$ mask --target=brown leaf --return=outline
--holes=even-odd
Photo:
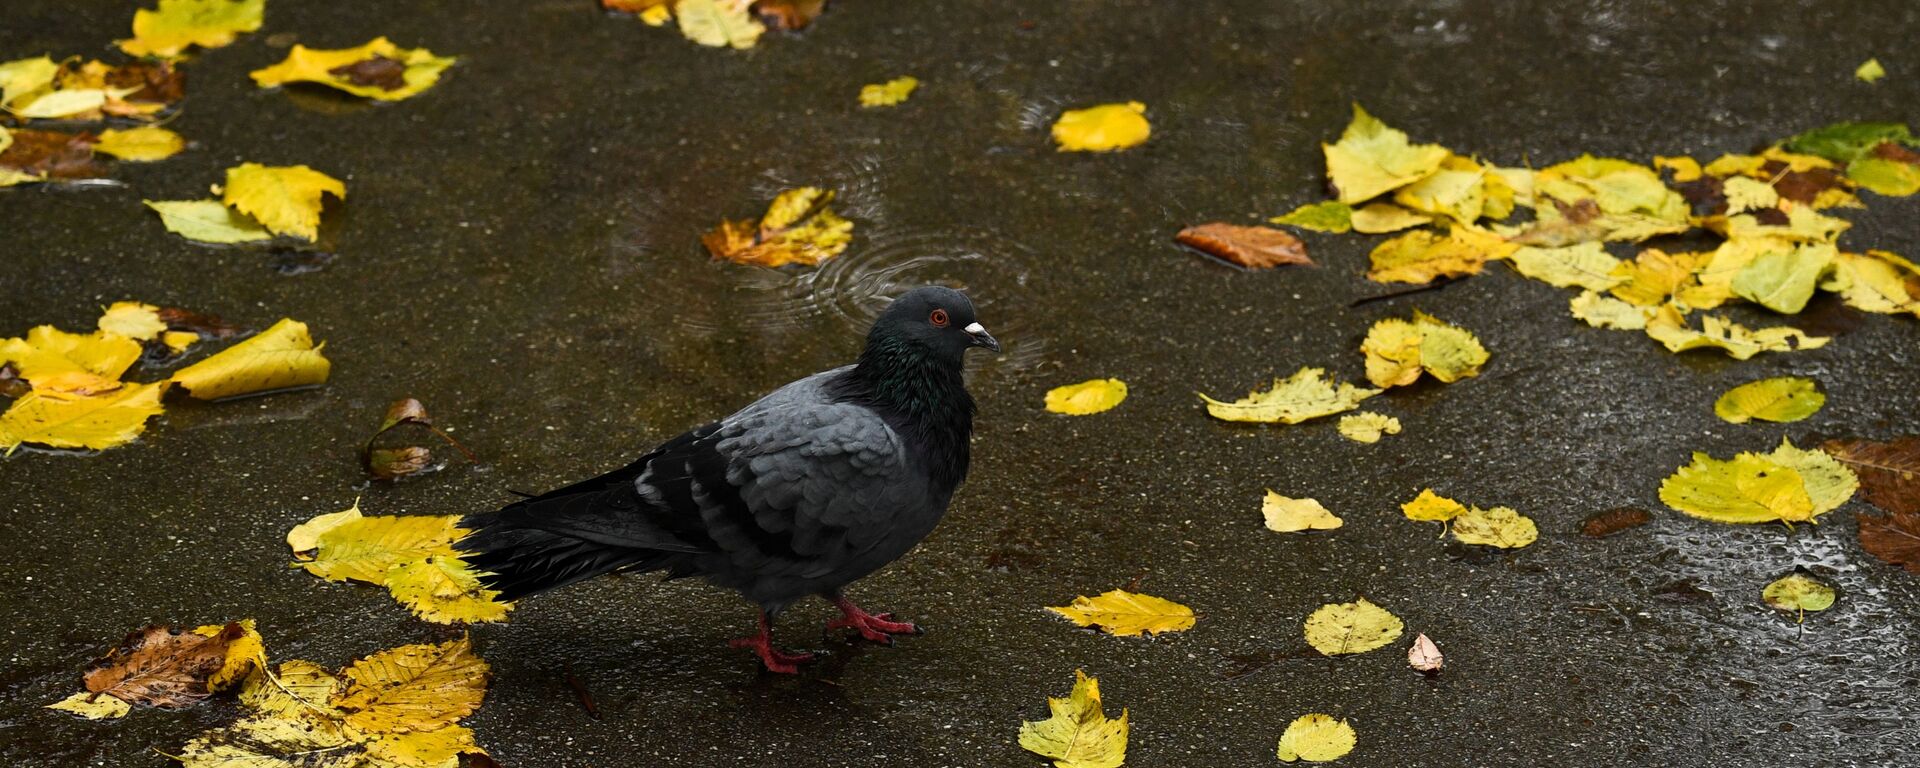
[[[121,98],[122,101],[173,105],[184,97],[185,73],[164,61],[139,61],[117,67],[106,74],[105,83],[116,89],[137,87],[141,89]]]
[[[1844,178],[1832,169],[1814,168],[1807,171],[1790,171],[1778,175],[1772,186],[1781,197],[1799,203],[1810,204],[1816,200],[1821,192],[1844,185]]]
[[[1689,203],[1691,213],[1696,216],[1723,215],[1727,209],[1727,201],[1724,191],[1724,179],[1708,176],[1704,176],[1693,181],[1678,183],[1671,186]]]
[[[105,167],[95,159],[92,147],[97,140],[92,134],[84,132],[76,134],[32,129],[11,130],[13,141],[0,155],[0,168],[9,168],[26,174],[43,175],[58,179],[105,178]]]
[[[1920,154],[1894,143],[1884,142],[1872,148],[1871,154],[1878,158],[1911,164],[1920,164]]]
[[[207,338],[222,339],[233,337],[243,331],[240,327],[227,322],[217,316],[173,307],[162,307],[157,312],[159,320],[167,325],[170,330],[190,331]]]
[[[1423,633],[1417,636],[1408,652],[1408,663],[1411,668],[1429,676],[1437,674],[1441,671],[1444,661],[1444,657],[1435,643]]]
[[[1570,204],[1555,200],[1551,200],[1560,215],[1559,219],[1549,222],[1537,223],[1525,231],[1508,239],[1511,243],[1539,247],[1559,247],[1601,238],[1603,232],[1593,223],[1602,216],[1597,201],[1591,198],[1585,198]]]
[[[1588,537],[1603,538],[1645,524],[1653,518],[1647,510],[1630,507],[1621,507],[1596,513],[1586,518],[1581,527],[1581,532]]]
[[[159,625],[149,626],[128,635],[117,648],[91,665],[83,678],[88,692],[107,694],[128,702],[166,708],[178,708],[193,705],[210,695],[209,679],[224,666],[230,644],[244,636],[247,630],[239,623],[233,622],[211,637]]]
[[[1221,222],[1213,222],[1183,229],[1175,238],[1177,242],[1250,269],[1264,269],[1282,265],[1297,264],[1313,265],[1303,242],[1290,233],[1266,227],[1233,225]]]
[[[1859,439],[1835,439],[1823,443],[1821,448],[1855,471],[1867,500],[1875,506],[1897,515],[1920,516],[1920,436],[1908,436],[1885,442],[1878,442]]]
[[[393,449],[372,449],[367,452],[366,460],[369,471],[376,477],[383,480],[392,480],[423,472],[432,465],[432,456],[430,450],[421,446],[407,446]]]
[[[432,427],[432,420],[422,403],[415,398],[403,398],[390,404],[379,431],[383,432],[404,423],[412,423]]]
[[[376,55],[368,59],[330,69],[327,73],[356,85],[376,87],[390,91],[398,90],[407,86],[404,77],[406,66],[404,62],[384,56]]]
[[[0,365],[0,397],[19,398],[31,391],[31,385],[25,380],[19,377],[17,369],[11,364]]]
[[[1856,514],[1859,540],[1863,549],[1884,561],[1902,566],[1910,573],[1920,574],[1920,513],[1893,513],[1886,515]]]
[[[826,0],[759,0],[754,6],[754,11],[763,18],[768,26],[778,29],[795,30],[803,29],[823,12]]]

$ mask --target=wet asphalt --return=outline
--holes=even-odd
[[[1920,429],[1920,324],[1819,301],[1789,322],[1836,337],[1828,347],[1737,362],[1704,353],[1673,356],[1642,335],[1589,329],[1566,316],[1568,294],[1500,268],[1419,296],[1349,306],[1386,289],[1361,277],[1373,237],[1308,235],[1318,267],[1242,273],[1177,248],[1171,234],[1203,220],[1250,223],[1323,197],[1319,141],[1337,136],[1354,100],[1413,136],[1505,164],[1688,153],[1707,160],[1840,119],[1914,120],[1920,80],[1910,40],[1920,9],[1908,3],[839,2],[805,34],[769,33],[752,52],[708,50],[578,0],[454,4],[272,1],[264,30],[191,62],[186,107],[170,126],[195,142],[184,156],[116,171],[122,187],[0,189],[0,334],[90,326],[102,305],[125,298],[212,312],[257,329],[290,315],[325,339],[335,374],[323,389],[211,405],[176,399],[137,444],[86,457],[25,450],[0,464],[0,762],[26,766],[160,766],[190,736],[235,716],[231,702],[94,724],[39,708],[74,691],[87,660],[138,625],[257,618],[273,657],[338,665],[378,649],[458,633],[415,620],[376,587],[326,583],[287,566],[286,529],[360,498],[368,514],[458,514],[600,472],[796,377],[851,360],[866,322],[892,292],[931,281],[966,287],[1008,354],[971,366],[979,404],[974,470],[945,521],[920,549],[852,591],[930,630],[887,650],[820,638],[825,604],[800,605],[783,619],[783,642],[832,652],[800,677],[766,677],[723,641],[750,628],[751,610],[733,595],[692,584],[609,577],[523,603],[507,624],[472,629],[495,679],[471,727],[505,766],[1042,766],[1014,738],[1084,668],[1133,722],[1129,766],[1265,766],[1287,721],[1310,711],[1350,718],[1360,739],[1344,766],[1894,766],[1920,750],[1920,582],[1859,550],[1850,504],[1813,527],[1723,527],[1660,506],[1657,485],[1696,450],[1722,455],[1839,435],[1884,438]],[[1308,364],[1359,380],[1365,328],[1418,308],[1473,330],[1493,354],[1480,378],[1394,390],[1367,403],[1407,426],[1375,446],[1339,438],[1332,419],[1283,428],[1210,421],[1193,392],[1232,395]],[[309,250],[199,247],[167,234],[139,200],[194,198],[239,161],[310,165],[347,181]],[[857,227],[850,252],[816,271],[773,272],[709,262],[697,236],[722,218],[752,216],[782,187],[831,186]],[[281,59],[290,43],[343,48],[379,35],[463,58],[437,88],[412,101],[378,106],[308,89],[257,90],[245,73]],[[0,10],[0,58],[115,55],[135,2],[15,0]],[[408,482],[368,485],[354,452],[392,398],[415,396],[483,459]],[[1440,643],[1448,669],[1432,680],[1406,670],[1403,647],[1329,660],[1306,649],[1299,626],[1317,605],[1367,595]],[[1426,486],[1471,504],[1511,506],[1540,522],[1539,543],[1511,553],[1452,547],[1396,509]],[[1198,611],[1194,630],[1156,639],[1117,639],[1074,628],[1040,608],[1128,584]],[[1154,136],[1143,148],[1106,156],[1054,152],[1046,128],[1062,109],[1129,99],[1147,103]],[[1723,424],[1710,405],[1729,386],[1781,373],[1814,377],[1829,395],[1824,411],[1797,425]],[[1916,200],[1870,197],[1841,244],[1920,254]],[[1799,625],[1759,603],[1760,587],[1802,565],[1840,586],[1839,604]],[[1265,488],[1318,499],[1348,522],[1326,536],[1263,531],[1258,500]],[[1108,414],[1070,419],[1041,410],[1046,388],[1108,375],[1130,383],[1132,397]],[[1622,505],[1655,511],[1652,524],[1600,541],[1576,533],[1588,514]],[[861,111],[857,89],[906,73],[924,85],[903,107]],[[1868,87],[1851,70],[1874,54],[1891,75]],[[589,691],[600,717],[589,716],[569,677]]]

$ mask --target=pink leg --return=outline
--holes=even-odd
[[[892,613],[869,614],[842,595],[831,595],[830,599],[843,613],[843,617],[829,622],[827,630],[854,628],[866,639],[881,644],[892,645],[895,635],[908,634],[921,634],[922,630],[912,623],[891,621]]]
[[[753,649],[768,671],[783,674],[794,674],[798,673],[797,664],[811,662],[816,658],[814,653],[791,653],[779,649],[772,644],[772,621],[763,609],[759,614],[758,623],[758,633],[752,636],[732,639],[729,647]]]

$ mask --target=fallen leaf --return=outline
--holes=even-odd
[[[424,558],[394,563],[385,575],[384,582],[394,599],[424,620],[442,624],[505,621],[512,605],[496,601],[499,592],[483,588],[473,568],[458,556],[431,555]]]
[[[1475,506],[1451,520],[1451,530],[1455,539],[1465,544],[1482,545],[1506,549],[1521,548],[1533,543],[1538,537],[1537,527],[1533,520],[1507,507],[1484,509]]]
[[[1476,376],[1490,356],[1472,333],[1416,310],[1412,321],[1390,318],[1378,321],[1370,329],[1360,349],[1365,354],[1368,380],[1376,387],[1387,388],[1412,384],[1425,372],[1445,383],[1454,383],[1464,378]]]
[[[1603,538],[1651,522],[1652,516],[1647,510],[1630,507],[1620,507],[1595,513],[1584,520],[1581,529],[1582,534],[1594,538]]]
[[[1355,441],[1369,444],[1378,442],[1384,435],[1400,434],[1403,426],[1397,418],[1370,412],[1362,412],[1341,417],[1337,428],[1342,436]]]
[[[1867,254],[1839,253],[1834,263],[1834,271],[1820,287],[1826,290],[1838,291],[1846,305],[1865,311],[1885,314],[1908,313],[1920,318],[1920,281],[1889,260],[1879,256],[1880,251]]]
[[[469,461],[477,461],[477,457],[452,437],[435,426],[423,404],[412,398],[403,398],[390,404],[381,425],[362,446],[362,462],[377,479],[390,480],[420,472],[428,468],[432,461],[431,451],[423,446],[408,446],[396,449],[374,448],[374,442],[382,435],[398,427],[411,425],[425,428],[444,442],[462,452]]]
[[[1698,161],[1690,157],[1684,156],[1656,156],[1653,161],[1653,166],[1658,169],[1665,169],[1673,172],[1672,181],[1679,183],[1690,182],[1701,178],[1703,174],[1702,168]]]
[[[1144,116],[1147,106],[1139,101],[1099,105],[1083,109],[1065,111],[1055,122],[1051,132],[1059,151],[1089,151],[1102,152],[1129,148],[1145,142],[1151,134],[1150,124]]]
[[[1836,248],[1829,244],[1810,244],[1787,251],[1772,251],[1758,256],[1732,279],[1731,287],[1735,295],[1784,314],[1795,314],[1801,311],[1811,297],[1821,277],[1830,267],[1838,253]]]
[[[1081,627],[1096,626],[1114,636],[1136,636],[1146,633],[1157,634],[1187,630],[1194,626],[1195,618],[1191,608],[1162,598],[1120,590],[1112,590],[1095,597],[1078,596],[1069,606],[1047,607],[1049,611],[1066,618]]]
[[[601,6],[606,10],[629,13],[641,13],[655,7],[667,7],[671,5],[673,0],[600,0]]]
[[[1095,379],[1054,388],[1045,393],[1045,407],[1048,412],[1071,415],[1088,415],[1107,411],[1117,406],[1127,397],[1128,387],[1122,380],[1110,379]]]
[[[177,758],[184,768],[357,768],[364,756],[356,743],[336,721],[312,718],[293,718],[257,716],[243,718],[230,725],[206,731],[180,748]]]
[[[756,0],[753,5],[753,10],[773,28],[798,31],[805,28],[823,12],[826,0]]]
[[[1300,717],[1291,722],[1281,737],[1277,749],[1277,759],[1286,762],[1304,760],[1310,762],[1323,762],[1335,760],[1348,754],[1356,746],[1356,734],[1348,722],[1325,714],[1311,713]]]
[[[864,108],[892,106],[905,102],[919,86],[919,80],[911,76],[904,76],[882,83],[862,86],[859,96],[859,102]]]
[[[1720,349],[1737,360],[1748,359],[1761,352],[1807,350],[1824,346],[1831,338],[1811,336],[1793,327],[1774,327],[1751,329],[1716,316],[1703,317],[1701,331],[1686,327],[1684,318],[1672,304],[1661,306],[1650,318],[1645,330],[1647,335],[1660,342],[1669,350],[1676,353],[1704,348]]]
[[[787,189],[777,195],[758,224],[750,220],[725,221],[702,237],[702,242],[714,258],[745,264],[773,267],[795,264],[813,266],[844,251],[850,242],[853,223],[835,214],[829,205],[834,196],[833,192],[813,187]]]
[[[1920,574],[1920,511],[1902,510],[1883,515],[1856,514],[1859,540],[1863,549],[1881,560],[1904,567],[1909,573]]]
[[[1124,762],[1128,732],[1128,716],[1125,709],[1119,719],[1109,720],[1104,714],[1097,679],[1088,676],[1082,671],[1076,669],[1076,682],[1068,698],[1048,698],[1051,715],[1047,720],[1022,722],[1018,743],[1026,750],[1054,760],[1055,768],[1116,768]]]
[[[1322,144],[1330,180],[1337,191],[1337,200],[1349,204],[1358,203],[1420,180],[1437,171],[1450,153],[1444,148],[1433,144],[1414,145],[1409,142],[1407,134],[1389,127],[1354,103],[1353,118],[1336,144]]]
[[[1594,327],[1621,330],[1643,330],[1657,308],[1637,306],[1613,297],[1605,296],[1588,289],[1570,301],[1570,310],[1573,316]]]
[[[701,45],[712,47],[731,47],[735,49],[747,49],[753,47],[766,28],[749,14],[746,4],[729,0],[676,0],[673,10],[683,36]]]
[[[1853,472],[1823,451],[1798,449],[1785,440],[1770,454],[1743,452],[1728,460],[1717,460],[1704,453],[1693,453],[1693,462],[1666,479],[1660,487],[1660,498],[1666,504],[1689,515],[1712,521],[1739,524],[1809,521],[1840,506],[1853,495],[1859,484]]]
[[[0,127],[0,187],[26,183],[56,180],[66,181],[107,177],[106,168],[93,157],[94,138],[88,133],[69,134],[61,132]]]
[[[1794,573],[1771,582],[1763,589],[1762,598],[1768,605],[1778,610],[1798,613],[1799,621],[1804,622],[1805,611],[1822,611],[1832,607],[1837,597],[1834,588],[1830,585],[1800,573]]]
[[[1656,235],[1682,232],[1689,228],[1687,203],[1681,196],[1667,187],[1652,168],[1621,160],[1583,155],[1579,158],[1544,168],[1536,174],[1534,191],[1537,196],[1572,208],[1591,202],[1593,213],[1574,223],[1590,231],[1585,239],[1639,241]],[[1536,211],[1543,225],[1551,227],[1564,209],[1554,205],[1536,205]]]
[[[1910,162],[1874,156],[1863,156],[1850,162],[1846,169],[1846,177],[1858,186],[1882,195],[1893,197],[1904,197],[1920,192],[1920,167]]]
[[[107,394],[74,398],[34,391],[16,399],[0,417],[0,447],[10,454],[25,442],[56,448],[83,449],[105,449],[127,444],[140,436],[150,418],[162,412],[160,401],[168,383],[159,382],[147,384],[127,384]]]
[[[321,352],[322,345],[315,346],[305,324],[288,318],[284,318],[265,331],[174,373],[170,381],[185,387],[194,398],[211,400],[320,384],[327,380],[331,365]]]
[[[1854,73],[1857,79],[1870,84],[1877,81],[1886,75],[1885,69],[1876,58],[1870,58],[1857,67]]]
[[[104,333],[117,335],[136,340],[151,340],[159,338],[160,334],[167,330],[167,324],[160,319],[158,308],[152,305],[133,301],[122,301],[111,304],[97,321],[97,328]]]
[[[1327,201],[1303,205],[1288,214],[1271,218],[1270,222],[1314,231],[1334,233],[1344,233],[1352,230],[1351,216],[1355,212],[1348,204],[1337,201]]]
[[[357,513],[357,504],[353,509],[317,517],[289,532],[289,546],[299,546],[312,542],[313,557],[299,561],[297,565],[322,578],[337,581],[351,579],[383,585],[389,570],[396,564],[436,556],[456,557],[451,543],[459,537],[458,516],[364,516]]]
[[[1727,391],[1718,398],[1714,405],[1715,412],[1722,420],[1736,424],[1745,423],[1753,419],[1775,422],[1795,422],[1810,417],[1824,405],[1825,398],[1813,380],[1800,377],[1773,377],[1743,384]]]
[[[429,731],[450,725],[476,710],[483,699],[489,674],[487,664],[472,653],[470,641],[464,637],[443,643],[404,646],[372,654],[348,666],[341,672],[346,684],[336,692],[332,704],[346,713],[346,724],[369,732]]]
[[[226,244],[272,240],[273,234],[253,219],[229,208],[219,201],[207,199],[191,201],[160,201],[142,200],[145,205],[160,215],[163,224],[169,231],[198,242]]]
[[[47,705],[45,708],[65,711],[84,718],[94,720],[119,718],[128,714],[132,706],[126,701],[102,693],[78,692],[56,703]]]
[[[24,337],[0,339],[0,365],[10,365],[19,377],[28,381],[36,391],[67,396],[85,396],[109,392],[122,388],[121,376],[141,355],[140,345],[129,337],[103,330],[88,334],[69,333],[47,324],[30,329]]]
[[[1671,254],[1659,249],[1650,248],[1641,250],[1632,261],[1619,262],[1611,276],[1620,279],[1611,291],[1614,296],[1634,305],[1655,307],[1667,302],[1670,298],[1698,285],[1695,275],[1712,257],[1708,254],[1685,252]]]
[[[1332,530],[1343,526],[1343,521],[1328,510],[1318,501],[1310,498],[1296,499],[1280,495],[1268,489],[1263,501],[1262,512],[1266,527],[1270,530],[1278,532],[1294,532],[1312,530]]]
[[[1837,163],[1845,163],[1864,155],[1883,143],[1910,144],[1915,140],[1905,124],[1880,122],[1843,122],[1807,131],[1790,138],[1781,145],[1787,150],[1818,156]]]
[[[1304,631],[1307,642],[1321,653],[1328,656],[1363,653],[1390,644],[1401,636],[1403,628],[1402,620],[1362,597],[1353,602],[1322,605],[1306,619]]]
[[[190,47],[215,48],[230,44],[239,34],[258,30],[262,24],[265,0],[158,0],[155,10],[137,10],[132,23],[133,39],[119,41],[118,46],[130,56],[176,57]]]
[[[382,36],[360,46],[343,49],[314,49],[295,44],[285,59],[277,64],[250,72],[250,78],[262,88],[302,82],[323,85],[355,95],[382,101],[398,101],[420,94],[436,84],[444,71],[456,63],[457,58],[437,56],[427,49],[404,49]],[[344,198],[344,189],[334,193]]]
[[[1454,500],[1440,496],[1430,489],[1425,489],[1413,500],[1402,505],[1403,514],[1410,520],[1448,522],[1468,511],[1465,506]]]
[[[1487,261],[1502,258],[1516,251],[1521,246],[1502,240],[1497,236],[1455,227],[1444,235],[1428,230],[1416,230],[1384,242],[1375,247],[1369,256],[1371,267],[1367,275],[1368,279],[1384,283],[1426,283],[1444,277],[1457,277],[1480,273]]]
[[[1218,401],[1201,394],[1210,415],[1225,421],[1296,424],[1311,419],[1355,409],[1361,401],[1380,393],[1382,390],[1356,387],[1350,384],[1330,382],[1324,379],[1324,369],[1305,367],[1285,380],[1275,379],[1272,388],[1265,392],[1253,391],[1247,397],[1231,402]]]
[[[1436,674],[1442,670],[1444,662],[1444,657],[1437,645],[1423,633],[1416,637],[1408,652],[1408,664],[1414,670],[1430,676]]]
[[[1578,287],[1597,291],[1610,289],[1626,279],[1615,273],[1621,262],[1607,253],[1600,242],[1588,242],[1557,248],[1521,247],[1508,256],[1515,269],[1525,276],[1559,287]]]
[[[1233,225],[1222,222],[1213,222],[1184,229],[1174,238],[1177,242],[1230,262],[1255,270],[1294,264],[1314,265],[1307,254],[1305,244],[1291,234],[1266,227]]]
[[[61,65],[47,56],[43,56],[0,62],[0,105],[7,105],[22,97],[53,85],[61,70]]]
[[[1387,203],[1372,203],[1350,213],[1349,222],[1352,230],[1365,234],[1381,234],[1394,232],[1431,223],[1433,218]]]
[[[343,201],[346,196],[345,185],[337,179],[303,165],[270,167],[254,163],[245,163],[227,170],[222,202],[242,213],[252,217],[274,234],[295,236],[310,241],[316,239],[325,193]]]
[[[84,675],[84,685],[89,692],[108,695],[126,702],[164,708],[183,708],[197,703],[213,693],[212,678],[226,668],[230,647],[250,632],[239,622],[226,624],[210,636],[157,625],[149,626],[128,635],[119,646],[91,664]]]
[[[148,126],[122,130],[109,129],[103,132],[93,147],[94,152],[110,155],[125,161],[144,162],[161,160],[172,156],[185,149],[187,143],[180,135],[164,128]]]
[[[356,498],[354,505],[348,509],[333,513],[319,515],[290,529],[286,537],[286,541],[298,559],[311,559],[313,551],[319,548],[321,535],[344,524],[364,518],[359,506],[359,499]]]
[[[1829,440],[1821,445],[1823,451],[1855,472],[1867,501],[1883,510],[1900,515],[1920,516],[1920,436],[1908,436],[1886,441],[1873,441],[1855,438]]]
[[[270,671],[262,665],[251,671],[239,690],[238,697],[240,704],[257,713],[278,717],[297,719],[320,713],[332,715],[330,703],[341,682],[336,675],[317,664],[302,660],[290,660],[279,665],[277,671]]]

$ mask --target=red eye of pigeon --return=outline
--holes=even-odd
[[[947,312],[943,309],[936,308],[932,312],[929,319],[930,323],[936,327],[946,327],[949,323],[949,318]]]

